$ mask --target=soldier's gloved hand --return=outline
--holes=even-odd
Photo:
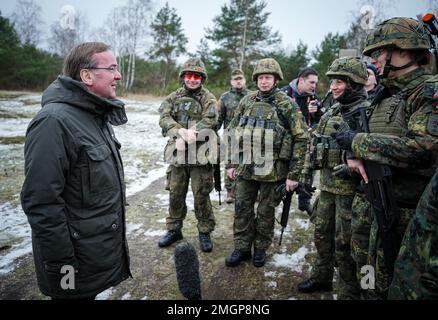
[[[344,131],[339,131],[339,130],[335,132],[330,135],[337,140],[337,142],[341,148],[342,149],[348,151],[352,151],[351,147],[353,139],[357,134],[358,132],[350,130]],[[336,130],[339,128],[339,125],[333,125]]]
[[[185,151],[186,149],[186,142],[181,138],[177,138],[176,141],[176,149],[179,151]]]

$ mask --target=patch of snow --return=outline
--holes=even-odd
[[[131,295],[129,292],[125,294],[121,297],[121,300],[131,300]]]
[[[108,300],[109,298],[115,291],[114,287],[111,287],[106,290],[102,292],[96,296],[95,300]]]
[[[26,216],[20,207],[15,207],[9,203],[0,204],[0,247],[11,245],[11,248],[0,252],[0,274],[8,273],[15,269],[15,261],[22,256],[32,252],[31,237],[31,229],[28,223]]]
[[[305,258],[306,254],[310,251],[305,247],[301,247],[298,251],[291,255],[285,254],[276,254],[274,255],[271,263],[276,267],[281,267],[288,268],[294,271],[298,272],[302,272],[302,268],[305,263]]]
[[[2,121],[0,121],[0,137],[18,137],[16,136],[24,137],[26,133],[27,127],[30,121],[30,119],[2,119]]]
[[[165,230],[153,230],[149,229],[143,234],[147,237],[160,237],[165,235],[167,231]]]
[[[295,221],[298,226],[298,228],[306,230],[308,230],[310,226],[310,220],[308,219],[301,219],[297,218],[296,220],[295,218]]]
[[[276,289],[277,287],[277,282],[275,281],[271,281],[268,283],[268,287],[271,288]]]
[[[143,225],[141,224],[139,224],[127,223],[126,228],[126,232],[128,235],[139,230],[140,230]]]

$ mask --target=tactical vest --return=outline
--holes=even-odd
[[[314,133],[313,144],[313,148],[315,148],[315,157],[313,166],[315,169],[319,169],[326,168],[331,169],[338,165],[342,163],[342,152],[338,144],[335,139],[331,137],[332,133],[336,132],[334,125],[342,123],[342,118],[340,114],[340,107],[336,107],[329,110],[323,118],[320,125],[321,129]]]
[[[417,99],[422,90],[422,84],[431,76],[423,75],[416,78],[412,81],[400,92],[390,97],[383,100],[375,106],[371,113],[369,120],[370,133],[378,133],[400,137],[406,136],[408,132],[408,123],[413,111],[414,111],[412,106]],[[430,178],[429,170],[409,169],[398,167],[391,167],[394,196],[400,208],[415,208],[418,201],[425,186]]]
[[[408,86],[396,94],[383,100],[372,109],[369,119],[369,126],[370,132],[398,136],[398,137],[405,136],[408,131],[408,121],[412,114],[407,114],[408,107],[415,99],[418,93],[420,92],[422,83],[430,77],[426,75],[422,75],[409,83]],[[410,92],[413,88],[415,92]]]
[[[239,93],[235,91],[230,91],[223,96],[221,98],[221,102],[223,106],[225,106],[226,113],[224,119],[224,128],[227,128],[229,124],[234,117],[235,116],[235,112],[242,98],[249,93],[247,89],[243,90]],[[220,111],[223,112],[223,110]]]
[[[408,131],[406,113],[406,100],[401,93],[397,95],[385,99],[379,104],[375,107],[369,120],[369,126],[370,132],[396,136],[400,137],[405,135]]]
[[[202,120],[203,116],[203,108],[201,104],[201,97],[198,99],[194,97],[186,96],[185,92],[177,91],[175,100],[173,101],[171,115],[174,120],[183,127],[187,129],[191,128],[196,123]],[[177,166],[205,165],[204,161],[200,164],[197,154],[200,147],[209,142],[201,141],[196,141],[196,148],[187,148],[182,158],[177,158],[177,152],[174,139],[169,139],[164,151],[164,158],[167,163]],[[205,156],[209,163],[215,163],[216,160],[215,153],[209,151],[212,149],[206,151]]]
[[[199,122],[202,118],[202,114],[203,110],[201,105],[199,101],[192,97],[186,96],[180,96],[175,100],[173,108],[173,112],[172,116],[180,125],[187,129],[189,128],[189,122]]]
[[[253,104],[249,106],[241,117],[236,132],[242,148],[251,147],[247,144],[261,143],[263,152],[265,144],[273,144],[274,160],[280,159],[283,160],[290,160],[291,156],[291,133],[286,128],[287,124],[279,118],[279,108],[275,101],[269,103],[256,100]]]
[[[234,129],[234,133],[239,144],[239,151],[240,163],[236,173],[246,179],[254,180],[262,182],[273,182],[286,179],[289,170],[289,166],[292,155],[292,135],[289,127],[289,123],[283,113],[286,108],[281,105],[285,104],[288,105],[289,101],[287,97],[283,100],[273,100],[269,102],[263,101],[257,98],[256,94],[251,95],[245,103],[246,105],[238,125]],[[247,158],[251,151],[253,156],[257,153],[265,156],[265,162],[261,165],[254,162],[252,157],[249,162]],[[270,145],[272,145],[272,162],[266,159],[267,154],[269,158]],[[260,146],[260,150],[256,150]]]

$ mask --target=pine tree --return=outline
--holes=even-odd
[[[338,58],[338,54],[340,49],[346,49],[346,41],[345,36],[342,35],[329,33],[325,37],[321,44],[313,52],[313,57],[317,62],[312,66],[319,74],[319,82],[318,89],[319,93],[323,95],[328,90],[329,84],[328,78],[325,74],[333,61]]]
[[[163,84],[165,88],[169,81],[169,72],[175,64],[174,59],[185,53],[188,40],[183,31],[182,27],[181,18],[176,14],[176,9],[169,7],[169,5],[166,1],[166,5],[160,9],[154,20],[151,24],[152,36],[154,40],[154,43],[150,52],[151,58],[157,59],[162,58],[164,63],[164,79]]]
[[[214,25],[212,29],[207,29],[207,33],[206,38],[214,42],[220,49],[216,51],[219,55],[218,58],[231,56],[230,68],[238,67],[245,70],[253,61],[262,57],[268,50],[272,51],[273,46],[280,43],[280,37],[278,32],[272,32],[270,27],[266,25],[270,12],[264,12],[267,4],[263,1],[253,0],[231,0],[229,5],[222,6],[220,15],[214,18]]]

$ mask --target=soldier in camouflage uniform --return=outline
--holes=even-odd
[[[246,87],[246,80],[243,71],[239,69],[234,69],[231,74],[231,78],[230,82],[231,86],[230,90],[222,95],[219,100],[219,119],[218,130],[220,129],[223,123],[224,129],[227,129],[230,123],[234,116],[235,111],[239,104],[242,98],[250,93]],[[225,170],[225,187],[227,191],[226,203],[233,203],[235,199],[235,181],[230,180],[227,175]]]
[[[346,113],[353,112],[359,108],[368,108],[367,95],[364,86],[368,79],[366,64],[358,58],[346,57],[334,60],[326,74],[330,80],[330,88],[334,98],[337,102],[323,115],[313,135],[310,145],[310,152],[303,170],[303,177],[311,177],[312,171],[307,168],[320,169],[320,185],[321,193],[312,218],[315,224],[314,242],[317,249],[317,259],[310,278],[298,285],[298,291],[307,293],[332,290],[332,284],[334,268],[334,259],[337,263],[339,273],[338,282],[338,299],[358,299],[360,295],[359,285],[356,276],[356,265],[351,256],[350,244],[351,236],[352,203],[359,177],[355,174],[333,175],[334,168],[343,163],[344,155],[336,141],[337,140],[330,135],[336,131],[335,127],[343,122],[343,117]]]
[[[390,285],[388,299],[425,299],[438,300],[438,185],[438,168],[424,192],[416,209],[415,217],[410,221],[402,242],[398,258],[395,265],[393,281]],[[438,125],[438,74],[433,79],[426,81],[426,96],[431,97],[435,96],[435,110],[428,120],[435,123],[435,131]],[[437,159],[438,147],[438,138],[433,145],[435,159]]]
[[[254,245],[253,265],[261,268],[266,262],[266,251],[271,244],[274,233],[275,213],[275,208],[280,202],[274,189],[286,181],[286,189],[291,192],[297,187],[304,160],[302,156],[305,152],[308,138],[305,124],[296,104],[284,93],[277,88],[278,81],[284,78],[278,62],[270,58],[258,60],[253,73],[253,81],[257,83],[258,91],[250,94],[243,98],[240,103],[233,119],[229,126],[229,133],[235,136],[238,142],[239,163],[227,163],[227,173],[231,179],[236,179],[236,195],[234,224],[233,228],[235,249],[230,256],[226,258],[226,265],[230,267],[237,266],[240,262],[252,258],[251,250]],[[251,155],[258,147],[263,154],[270,153],[271,159],[262,163],[255,160]],[[254,210],[254,205],[259,191],[260,197],[256,216]]]
[[[183,83],[183,87],[172,93],[165,99],[159,109],[160,115],[160,125],[163,131],[163,136],[170,138],[165,149],[165,155],[166,161],[171,163],[167,171],[167,188],[170,192],[169,205],[169,215],[166,220],[168,232],[159,242],[159,247],[166,247],[183,237],[181,231],[187,212],[187,207],[185,202],[190,179],[194,199],[195,215],[198,221],[199,238],[202,251],[210,252],[213,247],[210,236],[215,226],[215,221],[209,196],[213,188],[213,164],[217,157],[212,156],[213,161],[206,163],[200,162],[197,156],[200,148],[206,144],[205,140],[200,141],[199,136],[204,132],[212,134],[212,139],[208,141],[214,149],[217,145],[217,137],[215,131],[218,119],[217,103],[216,99],[203,85],[208,76],[203,62],[197,58],[190,58],[183,66],[179,76]],[[179,155],[178,160],[175,159],[175,155]]]
[[[371,61],[378,68],[384,88],[374,100],[369,119],[370,133],[359,133],[352,131],[338,131],[336,138],[343,150],[351,150],[356,158],[348,161],[350,168],[360,173],[368,181],[362,161],[371,161],[390,166],[393,192],[390,196],[397,203],[396,218],[397,223],[392,230],[392,235],[400,241],[410,220],[413,216],[419,199],[434,171],[431,165],[430,149],[433,145],[438,133],[433,114],[435,107],[431,100],[426,98],[424,92],[424,84],[431,76],[426,73],[424,67],[428,62],[430,44],[428,31],[418,21],[408,18],[392,18],[378,25],[368,37],[364,55],[371,56]],[[378,228],[376,219],[374,219],[370,234],[369,262],[375,269],[376,296],[385,300],[393,269],[386,269],[381,240],[377,236]]]

